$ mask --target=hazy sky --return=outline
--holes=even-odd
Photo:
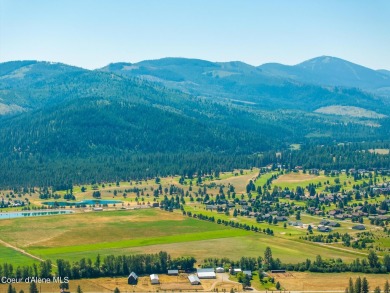
[[[390,69],[390,0],[361,1],[357,0],[266,0],[239,0],[235,1],[223,0],[140,0],[136,1],[126,0],[0,0],[0,62],[15,60],[35,59],[61,62],[93,69],[118,61],[133,62],[164,57],[184,57],[204,59],[212,61],[226,61],[239,60],[254,65],[258,65],[269,62],[278,62],[286,64],[296,64],[307,59],[323,55],[335,56],[376,69]]]

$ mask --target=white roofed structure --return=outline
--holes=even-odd
[[[200,280],[197,276],[193,274],[194,275],[189,275],[188,278],[192,286],[193,285],[198,285],[200,284]]]
[[[151,274],[150,276],[151,284],[159,284],[159,279],[157,274]]]

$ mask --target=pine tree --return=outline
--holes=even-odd
[[[390,288],[389,281],[387,280],[384,286],[384,288],[383,292],[386,293],[390,293]]]
[[[39,293],[37,286],[35,282],[31,282],[29,288],[29,293]]]
[[[369,291],[369,285],[367,280],[364,276],[362,283],[362,286],[361,293],[368,293]]]
[[[354,286],[352,278],[350,278],[349,281],[348,293],[355,293]]]
[[[13,293],[13,288],[11,284],[9,284],[8,288],[7,293]]]
[[[360,277],[358,277],[355,282],[355,288],[354,293],[361,293],[362,291],[361,292],[362,288],[362,282]]]

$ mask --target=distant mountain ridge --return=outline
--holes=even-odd
[[[265,64],[259,67],[266,72],[277,76],[284,77],[303,82],[325,85],[351,87],[374,91],[386,87],[390,86],[390,77],[385,70],[373,70],[363,66],[355,64],[339,58],[327,56],[323,56],[308,60],[293,66],[289,66],[275,63]]]
[[[129,77],[135,77],[161,83],[167,87],[177,89],[193,95],[253,103],[260,108],[272,109],[298,107],[307,110],[308,105],[318,106],[315,103],[321,103],[318,107],[334,105],[353,106],[362,106],[362,104],[352,100],[348,97],[340,96],[340,92],[347,93],[346,88],[355,88],[354,96],[359,95],[361,99],[367,101],[368,110],[377,111],[381,109],[370,104],[373,98],[367,96],[374,95],[383,98],[385,103],[389,103],[390,90],[390,78],[384,71],[377,71],[337,58],[325,56],[309,60],[294,66],[290,66],[274,63],[266,64],[256,67],[240,62],[212,62],[194,59],[176,58],[166,58],[155,60],[142,61],[137,63],[114,63],[99,69],[105,72],[110,72]],[[314,101],[313,96],[322,96],[321,100]]]
[[[200,170],[218,168],[225,170],[253,166],[254,160],[267,164],[274,161],[275,152],[288,149],[292,143],[326,145],[338,142],[353,142],[387,140],[390,134],[390,101],[365,90],[354,88],[326,85],[300,81],[296,78],[283,76],[285,67],[279,65],[281,73],[272,72],[240,62],[230,62],[218,63],[194,59],[171,58],[134,63],[115,63],[98,70],[89,70],[54,62],[20,61],[0,63],[0,166],[0,185],[19,184],[48,184],[47,178],[56,182],[71,180],[82,182],[90,182],[97,179],[112,180],[119,176],[126,179],[129,173],[136,178],[161,175],[192,174]],[[298,66],[299,72],[308,72],[319,67],[310,63]]]

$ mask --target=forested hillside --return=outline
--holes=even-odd
[[[289,81],[263,74],[261,70],[239,62],[223,63],[169,58],[156,61],[146,61],[136,66],[129,64],[113,64],[102,70],[92,71],[63,64],[31,61],[19,61],[0,64],[0,109],[4,110],[0,119],[0,144],[1,186],[26,185],[51,185],[60,182],[85,182],[150,177],[177,174],[191,176],[200,172],[210,173],[216,170],[228,170],[279,162],[293,164],[308,163],[306,152],[311,155],[310,166],[325,164],[335,166],[329,149],[323,155],[331,161],[315,155],[317,146],[354,142],[354,150],[360,150],[359,142],[368,141],[378,143],[388,140],[390,125],[386,101],[358,89],[332,88],[308,84],[294,84]],[[340,105],[358,106],[381,114],[364,117],[356,117],[313,113],[317,108],[336,103]],[[302,151],[288,155],[291,144],[300,144]],[[344,162],[343,166],[359,163],[363,153],[358,153],[357,159]],[[377,165],[383,165],[388,156],[370,160]],[[282,151],[283,157],[275,156]],[[150,70],[156,79],[151,79]]]

